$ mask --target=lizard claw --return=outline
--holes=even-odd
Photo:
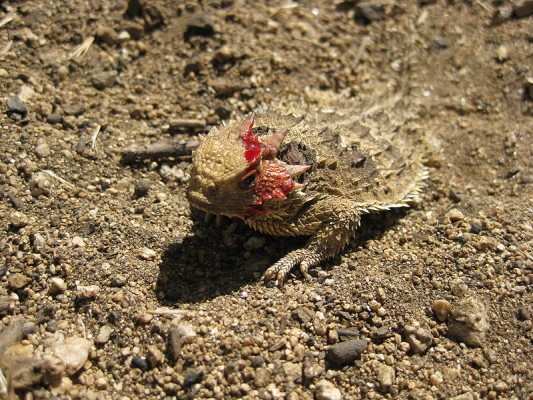
[[[266,282],[274,281],[279,288],[283,287],[292,268],[298,265],[303,276],[306,281],[310,281],[312,278],[308,272],[309,268],[317,263],[313,263],[314,258],[312,256],[310,261],[306,260],[311,256],[304,248],[299,250],[296,250],[288,254],[266,270],[263,276],[263,280]]]

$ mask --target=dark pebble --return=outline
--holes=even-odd
[[[314,316],[314,312],[308,308],[306,307],[299,307],[293,311],[291,315],[293,319],[303,324],[310,322],[312,320]]]
[[[149,369],[149,365],[147,361],[144,357],[139,357],[137,356],[132,358],[131,365],[133,368],[137,368],[143,371],[147,371]]]
[[[52,113],[47,115],[47,122],[51,124],[58,124],[62,122],[63,121],[63,117],[59,114],[55,113]]]
[[[475,234],[479,234],[482,230],[483,229],[481,225],[482,224],[475,223],[471,223],[470,230],[471,233]]]
[[[253,368],[257,368],[262,367],[265,363],[264,358],[261,356],[252,356],[251,358],[250,356],[251,365]]]
[[[530,320],[531,318],[531,313],[529,309],[525,306],[520,306],[517,311],[517,318],[522,321]]]
[[[338,343],[329,347],[326,354],[326,359],[329,365],[334,368],[341,368],[347,365],[352,365],[355,360],[359,358],[368,345],[368,341],[365,339],[357,340],[357,339]]]
[[[195,369],[189,369],[185,371],[185,375],[183,385],[185,387],[189,387],[195,384],[200,382],[203,378],[203,372]]]
[[[135,183],[134,194],[135,197],[138,198],[143,197],[147,195],[151,187],[151,182],[143,179]]]
[[[26,118],[28,111],[27,107],[21,99],[17,96],[10,96],[7,101],[7,114],[12,118],[17,120]]]

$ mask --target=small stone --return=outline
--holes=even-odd
[[[42,249],[46,246],[46,239],[39,233],[35,233],[32,238],[32,242],[33,248],[37,251],[38,251]]]
[[[62,115],[61,115],[57,113],[51,113],[47,115],[46,119],[49,124],[57,124],[62,123],[63,119]]]
[[[303,324],[305,324],[313,320],[314,316],[314,312],[308,308],[306,307],[299,307],[294,310],[293,310],[291,314],[292,318],[299,322]]]
[[[451,305],[447,300],[441,299],[437,299],[439,300],[435,300],[432,304],[432,310],[435,316],[439,322],[445,322],[448,318],[449,314],[451,310]]]
[[[430,380],[431,384],[436,386],[442,384],[444,380],[442,373],[439,371],[437,371],[430,375]]]
[[[284,375],[290,383],[295,381],[302,376],[302,365],[299,363],[287,362],[283,364],[283,371]]]
[[[91,343],[86,339],[79,337],[68,337],[64,342],[55,344],[52,348],[52,352],[64,363],[66,372],[69,375],[73,375],[81,369],[87,360],[89,355],[89,351],[91,347]]]
[[[173,360],[176,360],[180,357],[182,345],[191,341],[191,340],[196,334],[192,325],[185,323],[183,323],[176,326],[171,326],[168,331],[167,342],[168,350]]]
[[[148,194],[152,184],[149,180],[144,179],[139,181],[138,180],[135,184],[134,191],[134,197],[139,198],[144,197]]]
[[[470,232],[474,234],[479,234],[483,229],[483,227],[481,221],[477,220],[472,220],[472,221],[470,224]]]
[[[330,346],[326,354],[326,359],[330,365],[336,368],[340,368],[346,365],[351,365],[355,360],[359,358],[368,345],[368,341],[365,339],[357,340],[359,339],[354,339],[343,342]]]
[[[381,388],[383,391],[388,392],[394,383],[395,377],[395,372],[392,367],[385,364],[380,364],[377,369],[377,378]]]
[[[71,243],[74,247],[78,247],[81,248],[85,246],[85,244],[83,238],[79,237],[80,236],[76,236],[72,238]]]
[[[111,87],[115,85],[117,79],[117,75],[115,71],[102,71],[96,73],[92,75],[91,81],[94,87],[99,90],[103,90]]]
[[[95,299],[100,289],[97,285],[90,285],[88,286],[78,286],[77,289],[77,298],[81,300],[91,300]]]
[[[107,386],[107,380],[103,377],[99,377],[101,378],[96,379],[95,383],[95,387],[99,390],[105,390]]]
[[[153,250],[149,248],[145,247],[141,249],[140,253],[140,257],[145,260],[152,260],[156,258],[157,254],[154,250]]]
[[[371,1],[366,1],[357,3],[355,9],[355,17],[363,20],[364,22],[369,23],[381,20],[385,18],[385,8],[383,4],[379,3],[375,3]]]
[[[164,360],[164,356],[162,352],[154,345],[150,345],[152,346],[148,346],[147,353],[147,358],[149,365],[153,368],[160,366],[163,362]]]
[[[474,297],[467,297],[452,307],[448,324],[448,332],[449,336],[470,346],[482,346],[487,331],[489,327],[487,311],[486,307],[481,301]]]
[[[43,158],[47,157],[51,154],[50,149],[48,145],[45,141],[39,141],[35,148],[35,152],[38,157]]]
[[[101,25],[96,26],[95,35],[96,39],[99,43],[103,43],[111,46],[115,44],[118,38],[117,33],[112,27]]]
[[[98,345],[103,345],[108,342],[109,339],[114,330],[113,326],[107,325],[102,325],[99,330],[97,337],[95,339],[95,343]]]
[[[117,39],[121,42],[125,42],[131,39],[131,34],[130,36],[129,32],[124,30],[124,31],[119,32]]]
[[[255,373],[254,383],[256,387],[262,388],[260,387],[265,387],[270,383],[271,379],[271,375],[270,371],[266,368],[258,368]]]
[[[203,372],[199,370],[193,368],[189,368],[189,369],[185,371],[184,377],[183,386],[187,388],[195,384],[200,382],[203,378]]]
[[[342,395],[339,389],[332,383],[326,380],[322,380],[317,383],[315,391],[315,400],[342,400]]]
[[[517,318],[522,321],[530,320],[531,318],[531,311],[525,306],[520,306],[517,310]]]
[[[8,348],[16,343],[20,341],[24,338],[24,325],[27,321],[22,318],[18,318],[13,320],[10,324],[3,328],[0,332],[0,355]]]
[[[65,292],[67,288],[66,284],[62,278],[58,277],[51,277],[49,281],[49,291],[48,291],[50,295],[54,296]]]
[[[464,220],[464,214],[459,210],[455,208],[454,208],[447,212],[445,217],[446,219],[447,220],[452,223],[457,222]]]
[[[120,275],[120,274],[112,277],[110,283],[112,287],[122,287],[126,285],[127,281],[126,277],[124,275]]]
[[[15,211],[10,214],[9,221],[9,223],[11,227],[17,229],[17,230],[26,226],[29,222],[29,218],[24,213],[17,211]]]
[[[43,172],[38,172],[33,174],[30,180],[29,184],[31,193],[33,197],[38,197],[42,195],[46,196],[50,194],[50,190],[52,186],[52,183],[49,176]]]
[[[86,109],[84,104],[82,103],[69,103],[71,104],[66,104],[63,108],[64,113],[69,116],[79,116],[85,113]]]
[[[148,371],[149,367],[148,361],[143,357],[136,356],[132,358],[131,363],[131,367],[139,369],[143,371]]]
[[[404,332],[406,340],[410,347],[411,352],[415,354],[421,354],[426,352],[433,342],[433,337],[431,332],[419,326],[416,322],[411,325],[406,325],[404,328]]]
[[[495,383],[494,388],[497,392],[501,393],[507,391],[509,387],[508,386],[506,382],[502,381],[499,381]]]
[[[149,323],[153,319],[153,315],[149,313],[139,313],[141,314],[137,314],[135,318],[136,322],[140,325],[145,325]]]
[[[15,274],[10,274],[7,279],[8,283],[8,287],[12,290],[18,290],[22,289],[31,283],[31,278],[21,273],[13,273]]]
[[[497,48],[496,55],[496,59],[500,62],[502,63],[508,60],[509,58],[509,52],[507,47],[503,45],[501,45]]]
[[[25,119],[28,113],[28,110],[24,102],[17,96],[10,96],[7,100],[7,113],[9,117],[15,120],[20,120]]]
[[[314,362],[309,358],[305,358],[304,360],[303,369],[303,377],[305,382],[310,382],[314,379],[321,375],[323,372],[323,368],[318,364]]]

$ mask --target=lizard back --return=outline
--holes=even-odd
[[[311,169],[299,179],[306,184],[304,191],[307,197],[333,196],[353,200],[361,209],[378,210],[404,206],[416,199],[427,173],[422,164],[422,140],[410,124],[416,114],[412,107],[406,104],[400,94],[377,102],[366,102],[344,99],[334,96],[320,96],[317,103],[290,102],[275,106],[257,115],[256,132],[260,135],[270,130],[288,129],[288,133],[280,151],[280,159],[290,164],[312,165]]]

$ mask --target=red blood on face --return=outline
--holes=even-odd
[[[253,128],[254,120],[253,116],[244,122],[243,127],[241,133],[241,137],[245,150],[244,155],[247,162],[251,163],[255,161],[260,157],[261,151],[261,143],[258,137],[254,133],[252,129]]]
[[[261,167],[260,171],[257,175],[255,181],[256,205],[260,205],[269,200],[281,200],[286,199],[288,193],[294,189],[294,182],[284,166],[274,161],[263,161]]]

